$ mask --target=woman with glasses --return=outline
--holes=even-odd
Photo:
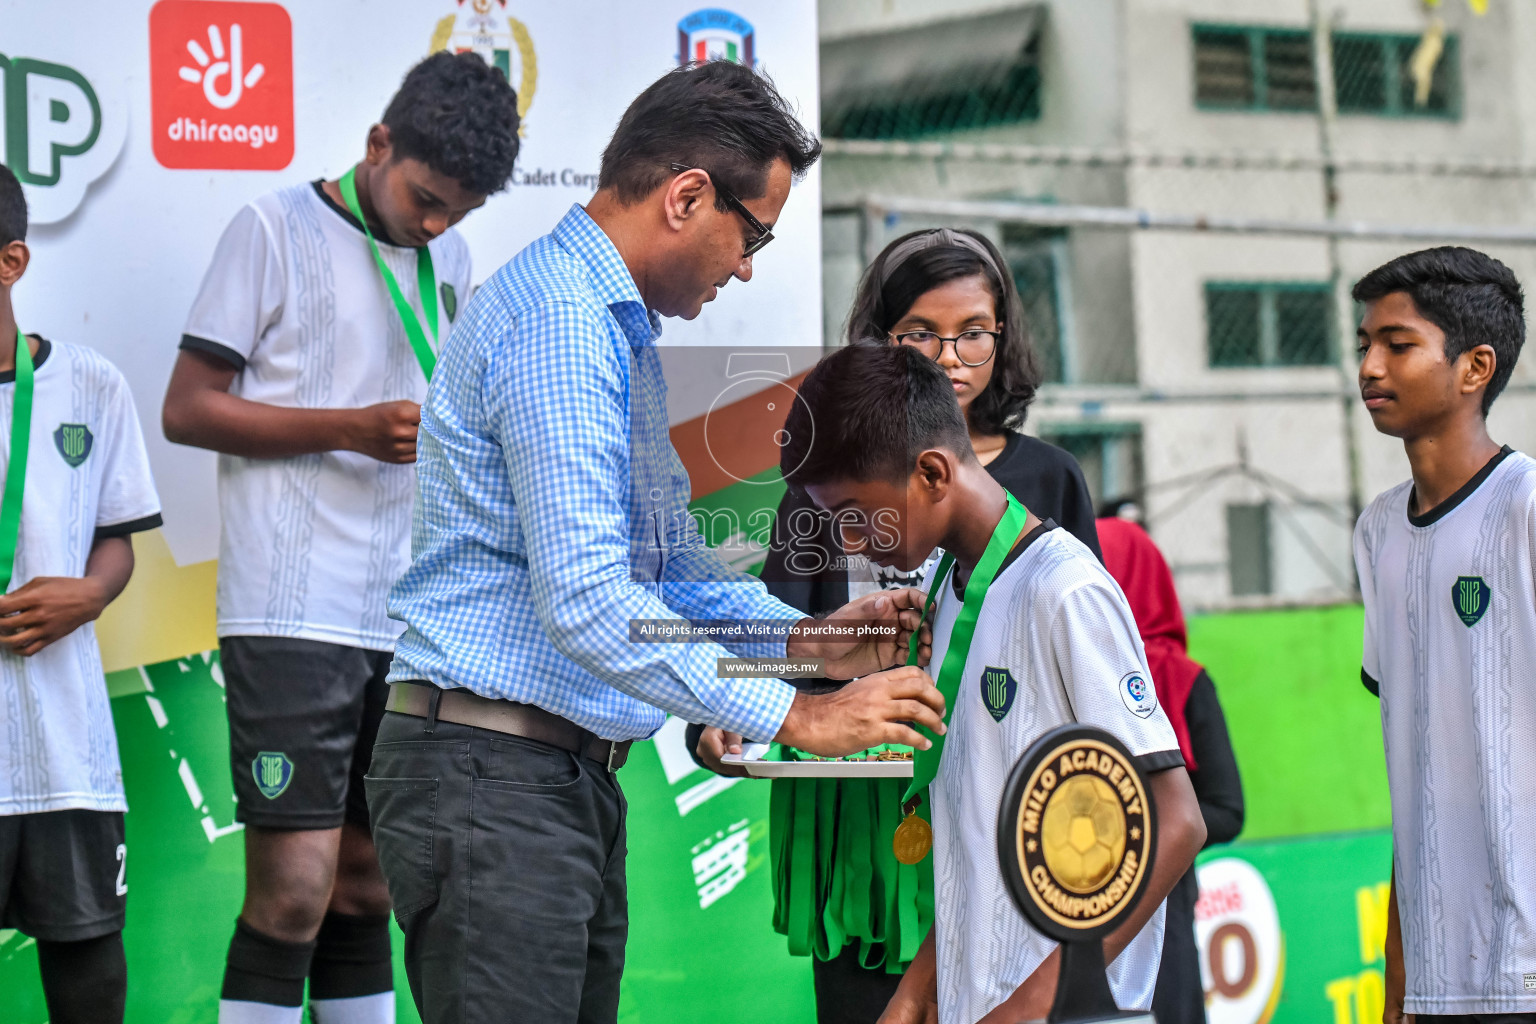
[[[910,233],[889,244],[864,274],[845,331],[849,344],[908,344],[934,359],[952,380],[977,456],[995,478],[1040,519],[1053,519],[1099,554],[1092,502],[1080,469],[1069,453],[1019,432],[1040,380],[1018,293],[999,252],[984,236],[970,231],[942,229]],[[787,935],[791,954],[812,956],[819,1024],[875,1024],[933,921],[932,857],[912,866],[898,864],[891,848],[906,780],[780,779],[772,781],[771,839],[776,930]],[[876,566],[861,557],[845,558],[831,522],[801,490],[789,488],[778,509],[763,578],[773,596],[816,616],[879,588],[923,587],[942,551],[913,573]],[[739,736],[693,727],[689,744],[702,764],[727,775],[718,758]],[[835,686],[829,680],[791,680],[802,688]]]

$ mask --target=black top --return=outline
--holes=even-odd
[[[1233,841],[1240,832],[1244,821],[1245,808],[1240,776],[1221,707],[1212,680],[1203,669],[1193,685],[1184,710],[1189,730],[1192,752],[1199,767],[1190,776],[1207,830],[1206,846]]]

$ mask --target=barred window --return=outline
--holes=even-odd
[[[1241,367],[1330,365],[1332,361],[1331,328],[1332,294],[1328,283],[1263,283],[1207,282],[1205,289],[1209,365],[1215,368]]]
[[[1411,70],[1411,60],[1420,43],[1420,36],[1412,35],[1337,33],[1333,38],[1333,58],[1338,107],[1341,113],[1404,116],[1454,117],[1458,115],[1459,79],[1459,46],[1456,36],[1446,36],[1443,50],[1430,77],[1428,90],[1420,104],[1415,79]]]
[[[1314,66],[1312,58],[1310,33],[1306,30],[1278,29],[1238,26],[1195,25],[1193,29],[1196,105],[1204,108],[1267,111],[1311,111],[1317,108]]]
[[[822,112],[822,135],[832,138],[859,139],[915,139],[933,135],[1038,120],[1041,113],[1042,80],[1039,59],[1039,36],[1034,36],[1013,58],[1000,62],[976,62],[926,73],[917,70],[896,85],[867,89],[851,89],[827,97]]]
[[[1019,293],[1030,338],[1038,358],[1044,382],[1059,383],[1069,379],[1065,348],[1067,343],[1060,306],[1061,281],[1059,276],[1065,273],[1065,232],[1015,224],[1003,224],[1002,229],[1002,250]]]

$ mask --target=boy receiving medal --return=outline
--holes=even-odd
[[[1148,774],[1159,823],[1156,856],[1145,899],[1104,944],[1111,988],[1122,1009],[1150,1009],[1162,950],[1163,900],[1192,862],[1204,839],[1204,825],[1171,727],[1157,701],[1134,620],[1117,585],[1087,548],[1066,532],[1029,514],[977,462],[950,381],[932,361],[906,348],[855,345],[829,356],[808,376],[786,424],[785,474],[839,521],[845,550],[909,571],[938,546],[949,553],[932,578],[933,654],[929,667],[946,699],[948,732],[915,756],[915,778],[903,801],[904,819],[891,839],[901,860],[921,859],[931,838],[936,882],[935,923],[883,1017],[885,1024],[1002,1022],[1045,1017],[1052,1004],[1060,958],[1054,943],[1030,927],[1009,898],[996,856],[997,811],[1008,772],[1034,739],[1054,726],[1077,722],[1103,727],[1122,741]]]
[[[474,54],[438,52],[412,69],[367,138],[366,157],[337,180],[300,183],[257,198],[238,213],[222,237],[189,317],[163,410],[167,439],[218,451],[222,527],[218,591],[218,636],[227,697],[237,818],[246,825],[246,895],[235,926],[221,992],[220,1024],[299,1022],[306,986],[316,1024],[385,1024],[395,1019],[387,892],[373,846],[362,780],[384,709],[392,650],[401,626],[386,615],[387,590],[408,566],[419,410],[449,327],[470,295],[468,245],[451,227],[506,184],[519,148],[516,96],[503,75]]]

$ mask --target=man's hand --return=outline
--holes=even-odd
[[[0,647],[20,656],[29,657],[99,616],[113,596],[99,578],[36,577],[15,591],[0,597]]]
[[[740,765],[724,763],[721,759],[725,753],[741,753],[743,745],[741,734],[725,731],[717,727],[709,726],[702,731],[697,748],[698,757],[710,771],[723,776],[734,777],[747,777],[749,773]]]
[[[798,693],[775,739],[799,750],[822,756],[843,756],[881,744],[901,744],[927,750],[933,745],[907,723],[918,722],[934,733],[943,734],[944,699],[926,672],[919,668],[906,666],[862,677],[827,695]]]
[[[824,659],[829,678],[848,679],[906,663],[911,633],[921,629],[918,665],[926,667],[931,653],[931,630],[923,620],[925,596],[920,590],[908,589],[874,592],[849,603],[822,619],[806,619],[797,624],[787,644],[786,654],[791,657]],[[830,630],[841,624],[848,627],[873,626],[864,637],[830,634]]]
[[[399,464],[416,462],[417,453],[417,438],[420,419],[420,405],[408,400],[398,400],[373,405],[353,411],[354,421],[348,434],[346,447],[382,462]]]

